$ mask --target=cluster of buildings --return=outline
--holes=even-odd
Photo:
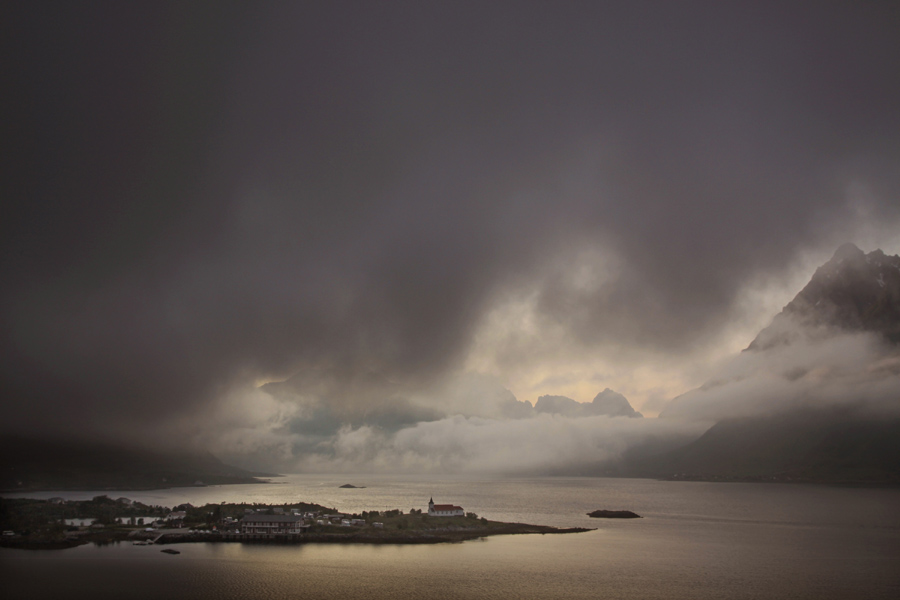
[[[315,524],[319,526],[360,527],[369,526],[365,519],[353,518],[345,514],[331,514],[303,513],[296,508],[287,512],[282,508],[274,508],[271,515],[247,508],[244,517],[232,523],[238,526],[241,539],[253,540],[274,539],[293,539],[305,533]],[[428,515],[436,517],[464,516],[463,508],[455,505],[436,505],[431,498],[428,505]],[[372,522],[371,527],[378,529],[383,528],[383,522]]]

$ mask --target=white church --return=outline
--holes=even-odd
[[[431,516],[441,517],[462,516],[465,514],[463,508],[459,506],[447,504],[440,504],[436,505],[431,498],[428,505],[428,515]]]

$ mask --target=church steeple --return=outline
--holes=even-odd
[[[434,506],[433,497],[429,499],[428,509],[429,513],[433,513],[434,511]]]

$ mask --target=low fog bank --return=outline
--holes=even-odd
[[[493,376],[471,373],[448,378],[425,391],[372,375],[347,382],[323,372],[305,372],[288,380],[233,394],[209,429],[217,434],[198,437],[227,461],[248,468],[300,472],[463,472],[505,474],[605,474],[625,472],[626,459],[664,454],[695,441],[717,423],[746,419],[787,419],[798,426],[807,419],[812,427],[828,415],[839,414],[862,421],[895,420],[900,416],[900,350],[874,333],[855,333],[832,329],[797,327],[786,343],[761,350],[747,350],[732,356],[705,385],[673,399],[657,418],[641,418],[622,395],[606,388],[591,402],[580,403],[564,396],[542,396],[534,402],[519,400]]]
[[[237,371],[218,381],[209,400],[167,410],[167,403],[141,406],[139,428],[120,428],[130,443],[159,444],[209,450],[229,464],[260,471],[297,472],[410,472],[545,475],[555,474],[668,476],[688,471],[703,476],[751,477],[760,472],[801,475],[807,479],[826,480],[824,473],[836,473],[833,448],[846,448],[845,455],[873,457],[840,472],[873,481],[895,467],[881,457],[897,456],[888,443],[857,450],[878,431],[881,439],[895,438],[891,423],[900,423],[900,351],[893,333],[900,330],[900,259],[846,245],[816,271],[810,283],[739,353],[724,353],[694,369],[710,375],[702,386],[674,398],[639,404],[651,416],[661,407],[660,418],[642,418],[624,395],[606,387],[586,403],[558,393],[563,391],[585,401],[600,388],[627,379],[614,369],[581,381],[590,392],[574,394],[565,377],[542,376],[539,393],[520,400],[496,374],[503,370],[468,368],[426,376],[406,376],[373,360],[355,369],[327,361],[300,370],[288,379],[258,385],[252,371]],[[644,390],[659,383],[648,370],[665,370],[667,365],[649,362],[627,371]],[[807,466],[797,469],[797,437],[807,439]],[[99,427],[92,420],[92,429],[80,429],[67,422],[67,430],[84,434]],[[867,469],[870,464],[885,464],[875,476]],[[782,445],[771,443],[773,432],[781,432]],[[108,410],[105,414],[112,422],[123,415]],[[747,464],[739,474],[728,465]],[[124,392],[135,393],[138,386],[131,382]],[[851,420],[854,432],[842,427]]]
[[[402,385],[374,376],[355,382],[339,381],[322,372],[305,372],[289,380],[233,393],[203,430],[191,434],[225,461],[242,467],[290,472],[417,472],[519,474],[585,473],[598,474],[616,469],[621,459],[631,448],[647,446],[675,447],[698,437],[711,423],[635,418],[640,416],[622,395],[606,388],[590,403],[580,403],[562,396],[543,396],[534,404],[519,400],[494,377],[473,373],[452,377],[428,391],[405,389]]]
[[[799,410],[815,410],[852,406],[861,414],[890,417],[900,416],[900,350],[873,333],[844,333],[817,329],[798,333],[793,342],[761,351],[747,350],[735,357],[711,380],[701,387],[675,398],[661,413],[662,418],[711,421],[778,414]]]
[[[575,418],[546,414],[526,419],[489,419],[459,415],[402,429],[393,434],[368,426],[343,428],[327,447],[328,452],[305,456],[298,464],[305,471],[328,471],[425,472],[507,474],[547,474],[578,472],[597,475],[614,469],[629,449],[650,442],[676,445],[699,435],[706,428],[696,423],[673,423],[601,416]]]

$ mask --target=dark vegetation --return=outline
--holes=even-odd
[[[0,539],[1,545],[42,548],[66,547],[88,542],[105,543],[115,538],[117,532],[125,532],[141,528],[155,519],[164,517],[171,511],[166,507],[146,505],[136,502],[129,505],[105,496],[98,496],[90,500],[69,502],[58,504],[45,500],[0,498],[0,529],[5,533]],[[66,525],[66,519],[94,519],[94,526]],[[5,532],[13,532],[15,536],[9,536]]]

